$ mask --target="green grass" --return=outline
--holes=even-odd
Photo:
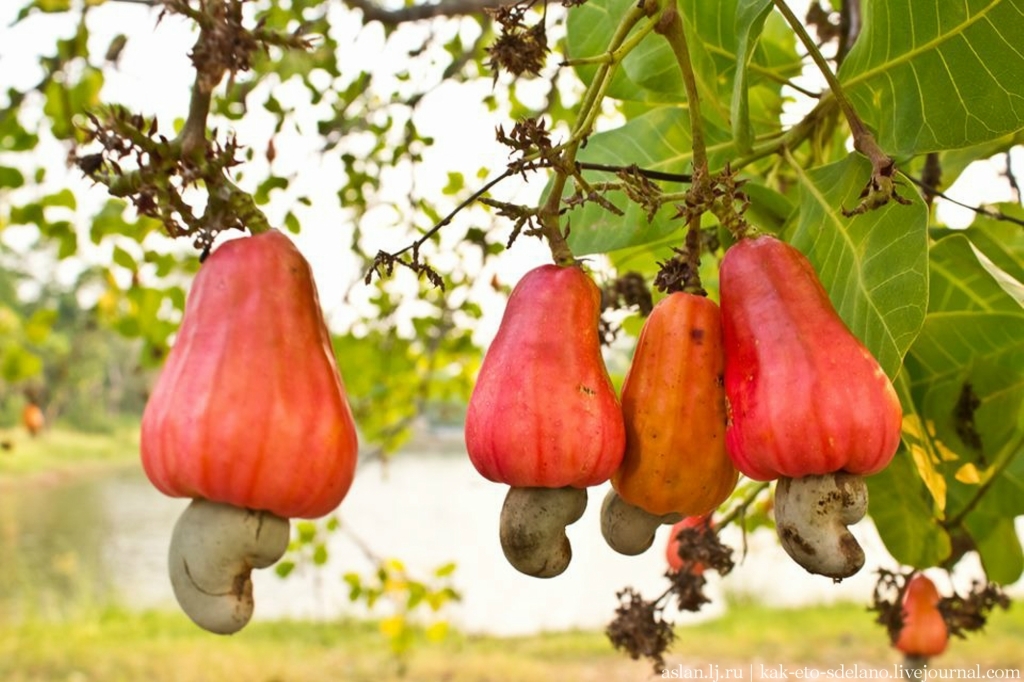
[[[81,614],[65,620],[0,625],[0,680],[15,682],[62,680],[117,682],[216,682],[220,681],[287,682],[434,680],[453,682],[525,682],[559,680],[641,680],[658,678],[646,661],[633,661],[612,649],[602,633],[596,631],[553,633],[527,637],[501,638],[453,634],[441,643],[417,642],[408,660],[403,678],[374,622],[255,622],[232,638],[206,634],[177,613],[134,613],[109,608],[90,615]],[[882,630],[860,606],[845,605],[786,610],[737,603],[722,619],[677,629],[677,639],[668,658],[668,666],[742,666],[747,680],[747,664],[809,666],[824,670],[841,664],[892,668],[902,658],[887,645]],[[947,653],[931,662],[932,667],[1020,668],[1022,660],[1020,644],[1024,639],[1024,610],[994,613],[986,633],[952,643]]]
[[[0,682],[72,681],[77,682],[341,682],[396,682],[400,680],[463,682],[603,681],[659,679],[647,661],[634,661],[614,650],[600,631],[563,632],[512,638],[469,636],[455,632],[439,644],[420,638],[409,656],[404,678],[375,622],[255,622],[234,637],[219,637],[202,632],[179,613],[148,612],[137,613],[109,607],[69,605],[61,618],[31,617],[20,622],[0,622]],[[825,671],[841,664],[891,668],[902,657],[890,647],[883,631],[861,605],[835,605],[790,610],[774,609],[751,603],[731,603],[726,616],[703,624],[680,627],[667,659],[668,666],[808,665]],[[5,485],[21,485],[27,479],[61,478],[136,463],[138,448],[138,423],[124,422],[113,433],[93,435],[55,428],[32,440],[23,430],[0,430],[0,442],[9,441],[13,447],[0,451],[0,496]],[[985,633],[952,642],[948,651],[931,663],[933,667],[1019,668],[1024,662],[1024,608],[994,613]]]
[[[119,422],[110,433],[81,433],[58,426],[44,430],[41,434],[33,438],[22,428],[0,429],[0,444],[5,444],[0,451],[0,487],[16,478],[27,476],[61,477],[82,472],[136,462],[138,456],[139,438],[139,426],[137,418]]]

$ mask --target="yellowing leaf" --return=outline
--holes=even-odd
[[[957,471],[955,475],[956,480],[962,483],[970,485],[979,485],[982,481],[982,476],[974,463],[967,463],[960,467]]]
[[[939,459],[931,448],[932,443],[922,427],[920,417],[916,414],[905,414],[903,421],[903,438],[909,450],[916,469],[934,501],[936,510],[941,514],[946,505],[947,485],[942,473],[937,469]]]
[[[397,637],[402,633],[406,626],[405,618],[401,615],[395,615],[381,620],[379,627],[382,634],[389,638],[393,638]]]
[[[425,635],[428,640],[435,643],[441,641],[447,636],[449,629],[449,624],[445,621],[438,621],[426,628]]]

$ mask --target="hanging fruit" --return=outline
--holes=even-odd
[[[31,402],[25,405],[22,414],[22,420],[23,424],[30,436],[35,437],[42,431],[45,425],[45,417],[41,408],[36,404]]]
[[[357,452],[356,432],[308,263],[284,233],[272,231],[224,243],[205,261],[194,280],[176,340],[144,411],[141,438],[142,464],[149,479],[165,495],[195,499],[179,521],[172,540],[170,566],[175,591],[187,613],[200,625],[219,632],[232,632],[244,626],[252,612],[250,569],[275,562],[288,546],[288,517],[314,518],[330,512],[342,501],[352,483]],[[197,577],[197,565],[209,568],[210,578]]]
[[[679,551],[680,545],[679,536],[680,532],[695,528],[706,527],[710,532],[712,525],[709,516],[689,516],[679,521],[672,526],[666,548],[666,558],[670,572],[676,572],[682,569],[685,564],[684,560]],[[704,565],[699,562],[690,562],[689,571],[694,575],[702,575],[705,569]]]
[[[624,429],[621,410],[601,355],[598,328],[601,292],[580,266],[543,265],[527,273],[512,291],[497,334],[486,354],[469,403],[465,427],[466,448],[473,465],[487,479],[511,486],[502,511],[500,537],[507,560],[522,573],[549,578],[565,570],[572,555],[564,527],[578,520],[586,506],[586,487],[607,481],[621,461],[624,444]]]
[[[948,628],[938,606],[940,600],[938,592],[933,582],[923,574],[917,573],[910,580],[905,591],[902,603],[903,624],[895,644],[896,648],[908,656],[928,658],[941,654],[946,648],[948,641]]]
[[[864,563],[863,551],[847,528],[866,512],[867,492],[862,477],[880,471],[889,463],[899,445],[902,414],[896,391],[875,359],[839,318],[809,261],[795,248],[769,235],[742,239],[726,252],[719,272],[725,352],[725,386],[730,412],[726,440],[728,451],[740,473],[760,481],[779,479],[776,490],[776,523],[783,548],[808,571],[839,579],[853,575]]]
[[[707,297],[677,290],[659,301],[645,321],[622,390],[622,408],[626,430],[626,445],[622,463],[612,477],[613,490],[605,500],[602,529],[609,546],[624,554],[639,554],[649,547],[659,526],[686,516],[701,516],[712,511],[727,498],[736,485],[738,474],[725,448],[726,410],[723,383],[724,361],[719,307]]]

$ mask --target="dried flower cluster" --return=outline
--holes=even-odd
[[[965,595],[955,594],[940,599],[938,607],[950,634],[964,639],[968,633],[983,629],[992,610],[998,607],[1004,609],[1009,608],[1010,600],[997,584],[975,581],[969,593]],[[915,572],[912,568],[906,573],[894,572],[879,568],[879,578],[875,587],[872,605],[868,608],[877,613],[876,622],[885,627],[892,642],[896,643],[903,625],[903,598],[909,582]]]

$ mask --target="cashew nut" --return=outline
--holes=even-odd
[[[652,545],[658,527],[663,524],[672,524],[682,519],[680,514],[673,513],[657,516],[622,499],[613,488],[604,498],[601,511],[601,531],[608,545],[618,553],[631,556],[641,554]]]
[[[289,541],[289,521],[269,512],[249,510],[196,498],[185,510],[177,521],[171,539],[169,555],[169,573],[175,595],[182,609],[200,627],[217,634],[232,634],[246,625],[253,613],[254,603],[250,575],[253,568],[264,568],[276,562],[286,551]]]
[[[798,478],[779,478],[775,494],[775,517],[777,530],[782,546],[792,558],[809,572],[830,577],[837,581],[852,576],[862,568],[865,558],[863,550],[847,527],[861,520],[867,511],[868,497],[867,489],[862,477],[844,472]]]
[[[586,489],[567,487],[563,488],[511,487],[505,499],[500,518],[500,540],[505,557],[514,568],[527,575],[542,578],[554,577],[562,573],[570,563],[572,552],[565,528],[581,518],[588,502]]]

